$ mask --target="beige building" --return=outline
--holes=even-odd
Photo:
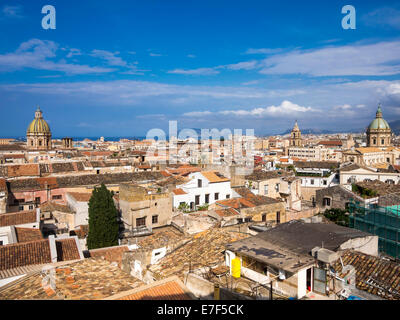
[[[125,183],[120,185],[119,196],[119,205],[121,212],[123,224],[126,230],[134,231],[138,228],[146,228],[150,230],[155,227],[159,227],[171,224],[172,218],[172,195],[168,192],[156,192],[132,183]]]
[[[301,210],[301,200],[302,194],[301,183],[301,179],[282,171],[262,171],[256,170],[252,174],[245,176],[245,185],[255,194],[264,196],[275,199],[284,199],[286,204],[286,209]]]

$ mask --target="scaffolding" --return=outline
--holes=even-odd
[[[400,194],[392,194],[385,197],[380,197],[378,204],[361,204],[353,199],[350,203],[349,206],[350,219],[349,224],[350,227],[378,236],[379,240],[378,244],[380,253],[384,253],[396,259],[400,259]]]

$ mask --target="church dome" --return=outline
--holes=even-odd
[[[29,125],[27,129],[27,134],[34,133],[43,133],[47,134],[51,133],[50,128],[47,122],[43,119],[42,114],[42,113],[39,107],[35,113],[35,118]]]
[[[368,127],[369,130],[390,130],[390,127],[388,123],[382,118],[382,114],[381,107],[379,106],[376,114],[376,118],[372,121]]]

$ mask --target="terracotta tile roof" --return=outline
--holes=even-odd
[[[113,152],[101,151],[85,151],[87,152],[82,152],[82,154],[89,157],[92,156],[110,156],[114,153]]]
[[[362,154],[367,153],[383,152],[381,151],[383,150],[373,147],[363,147],[361,148],[356,148],[355,150]]]
[[[40,175],[39,166],[38,164],[26,164],[22,165],[7,165],[7,174],[9,178],[15,177],[32,176],[38,176]]]
[[[334,146],[342,146],[343,144],[341,140],[323,140],[318,143],[319,145]]]
[[[89,253],[90,257],[95,258],[103,258],[108,261],[111,262],[117,262],[120,267],[122,262],[123,253],[129,250],[128,246],[124,245],[122,246],[118,246],[106,248],[95,249],[93,250],[89,250]]]
[[[80,202],[89,202],[90,199],[92,195],[92,193],[83,193],[73,192],[69,192],[67,193],[77,201]]]
[[[165,177],[168,177],[172,175],[173,174],[168,173],[167,171],[163,170],[162,172],[161,170],[161,174]]]
[[[231,199],[223,200],[216,201],[216,205],[217,204],[235,209],[246,208],[254,207],[257,206],[250,202],[245,199],[241,198],[235,198]]]
[[[25,155],[23,154],[5,154],[2,156],[6,159],[12,158],[15,159],[25,159]]]
[[[34,223],[38,220],[37,219],[36,211],[20,211],[20,212],[1,214],[0,215],[0,227],[8,226],[25,224],[30,223]]]
[[[158,263],[149,267],[156,279],[163,279],[175,275],[179,277],[183,281],[185,272],[189,271],[189,266],[191,265],[193,269],[205,266],[213,266],[218,265],[224,262],[224,256],[225,244],[245,238],[249,237],[249,235],[217,228],[213,228],[192,236],[190,241],[175,250],[166,256]]]
[[[16,227],[15,229],[17,237],[18,243],[21,243],[34,241],[43,239],[43,237],[41,231],[38,229],[28,228],[24,228]]]
[[[56,239],[57,260],[59,261],[63,261],[76,260],[80,259],[80,254],[76,244],[76,242],[74,238],[69,238],[67,239]]]
[[[211,183],[225,182],[230,181],[228,178],[224,177],[216,172],[212,171],[204,171],[200,173]]]
[[[187,194],[183,189],[179,188],[175,189],[174,188],[173,193],[176,195],[182,195]]]
[[[45,189],[46,187],[46,186],[51,189],[58,188],[57,178],[53,177],[48,177],[44,178],[37,178],[36,181],[38,182],[40,189]]]
[[[44,202],[40,207],[41,211],[44,212],[50,212],[57,211],[66,213],[70,213],[74,212],[66,205],[62,205],[54,202]]]
[[[40,240],[0,246],[0,270],[7,270],[30,265],[45,264],[52,262],[49,239],[42,239]],[[55,242],[57,254],[57,261],[62,261],[77,260],[81,258],[75,240],[71,237],[66,239],[55,239]]]
[[[111,297],[109,299],[122,300],[192,300],[191,296],[188,294],[188,290],[180,280],[176,277],[171,277],[171,279],[165,279],[165,281],[158,281],[152,284],[134,289],[127,292],[116,295],[115,298]]]
[[[260,195],[256,195],[252,193],[249,189],[244,187],[239,187],[241,188],[236,188],[234,189],[241,197],[247,201],[246,203],[250,203],[254,206],[264,205],[273,204],[281,202],[281,201],[276,199]]]
[[[236,211],[232,208],[229,208],[225,209],[218,209],[214,211],[221,217],[228,217],[238,215],[238,212]]]
[[[101,183],[108,184],[118,184],[123,182],[142,181],[154,181],[162,178],[162,175],[158,172],[136,172],[132,173],[123,173],[101,174],[75,175],[69,175],[52,178],[31,178],[9,181],[9,188],[11,192],[22,191],[43,190],[45,180],[53,188],[64,188],[77,186],[100,185]]]
[[[0,246],[0,270],[5,270],[30,265],[40,264],[51,263],[51,258],[49,242],[46,238],[42,240],[39,240],[30,242],[6,245]]]
[[[89,258],[76,262],[59,265],[59,262],[55,267],[55,290],[45,290],[42,284],[43,279],[39,271],[26,276],[5,286],[0,289],[0,300],[64,300],[94,300],[103,299],[121,292],[130,290],[143,285],[144,283],[122,271],[115,263],[111,263],[102,259]]]
[[[279,170],[271,171],[254,170],[250,175],[246,175],[245,178],[245,179],[253,181],[261,181],[270,179],[274,179],[290,175],[293,175],[293,173],[287,173],[289,172]]]
[[[346,265],[350,264],[354,266],[356,270],[356,287],[359,289],[381,297],[388,300],[400,300],[400,264],[382,259],[383,258],[376,257],[353,251],[346,251],[342,257],[343,264]],[[342,270],[342,266],[339,260],[333,266],[336,272],[340,274]]]

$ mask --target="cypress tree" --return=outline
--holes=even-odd
[[[87,240],[87,246],[89,250],[93,249],[119,245],[118,244],[119,230],[118,213],[113,200],[113,193],[108,190],[103,183],[99,188],[94,188],[89,203],[89,230]]]

